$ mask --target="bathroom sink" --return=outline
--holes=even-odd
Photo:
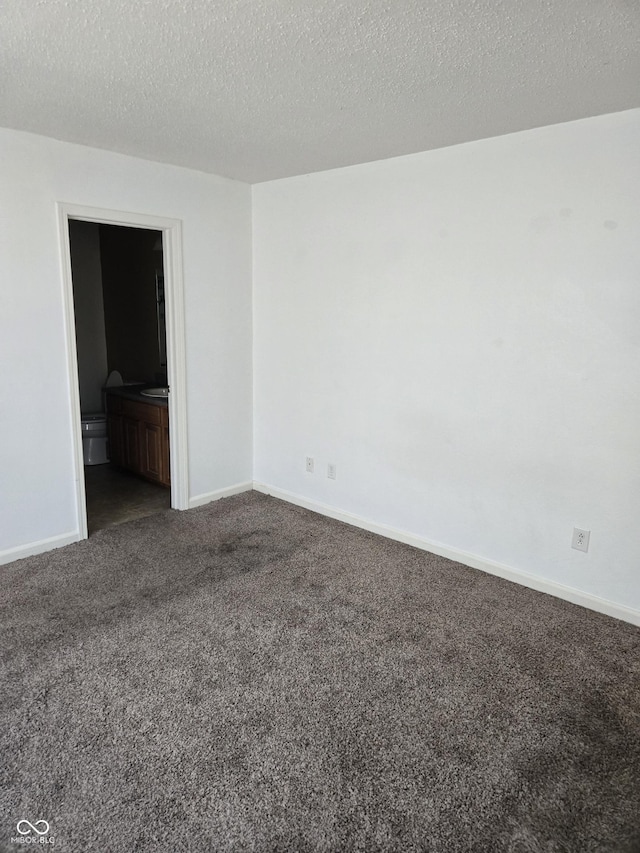
[[[141,395],[150,397],[161,398],[167,399],[169,391],[168,387],[154,387],[152,388],[148,388],[141,391]]]

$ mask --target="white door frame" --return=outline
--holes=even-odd
[[[184,293],[182,251],[182,225],[180,220],[58,202],[57,206],[61,254],[61,265],[64,299],[66,348],[67,352],[71,415],[73,434],[76,495],[79,537],[84,540],[88,537],[77,354],[74,303],[68,219],[161,231],[163,238],[163,254],[167,343],[167,368],[170,391],[169,398],[171,501],[172,508],[182,510],[189,508],[186,382],[186,359]]]

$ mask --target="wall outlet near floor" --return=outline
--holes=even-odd
[[[305,468],[306,472],[311,473],[315,472],[314,471],[314,461],[313,457],[307,456],[305,462]]]
[[[571,547],[579,551],[587,552],[589,547],[590,531],[574,528]]]
[[[329,463],[327,467],[327,477],[331,479],[336,479],[336,464],[334,463]]]

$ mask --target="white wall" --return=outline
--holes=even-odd
[[[101,266],[99,226],[91,222],[71,220],[69,226],[73,275],[73,283],[79,387],[81,409],[83,413],[94,413],[103,411],[102,391],[107,375],[107,352]]]
[[[640,609],[640,204],[640,110],[634,110],[401,158],[254,186],[254,474],[256,481],[633,608]],[[592,530],[588,555],[570,549],[573,526]],[[316,474],[304,473],[304,456],[315,456]],[[337,480],[326,479],[327,462],[337,464]]]
[[[70,382],[66,363],[60,250],[55,206],[57,201],[178,219],[183,221],[190,495],[197,496],[252,479],[251,280],[251,195],[249,186],[190,170],[154,163],[10,130],[0,130],[0,350],[2,403],[0,411],[0,553],[77,531],[73,469]]]

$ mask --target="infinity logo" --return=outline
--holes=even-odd
[[[49,823],[45,820],[42,819],[33,824],[24,819],[19,821],[16,828],[18,833],[22,835],[30,834],[32,831],[39,835],[46,835],[49,831]]]

